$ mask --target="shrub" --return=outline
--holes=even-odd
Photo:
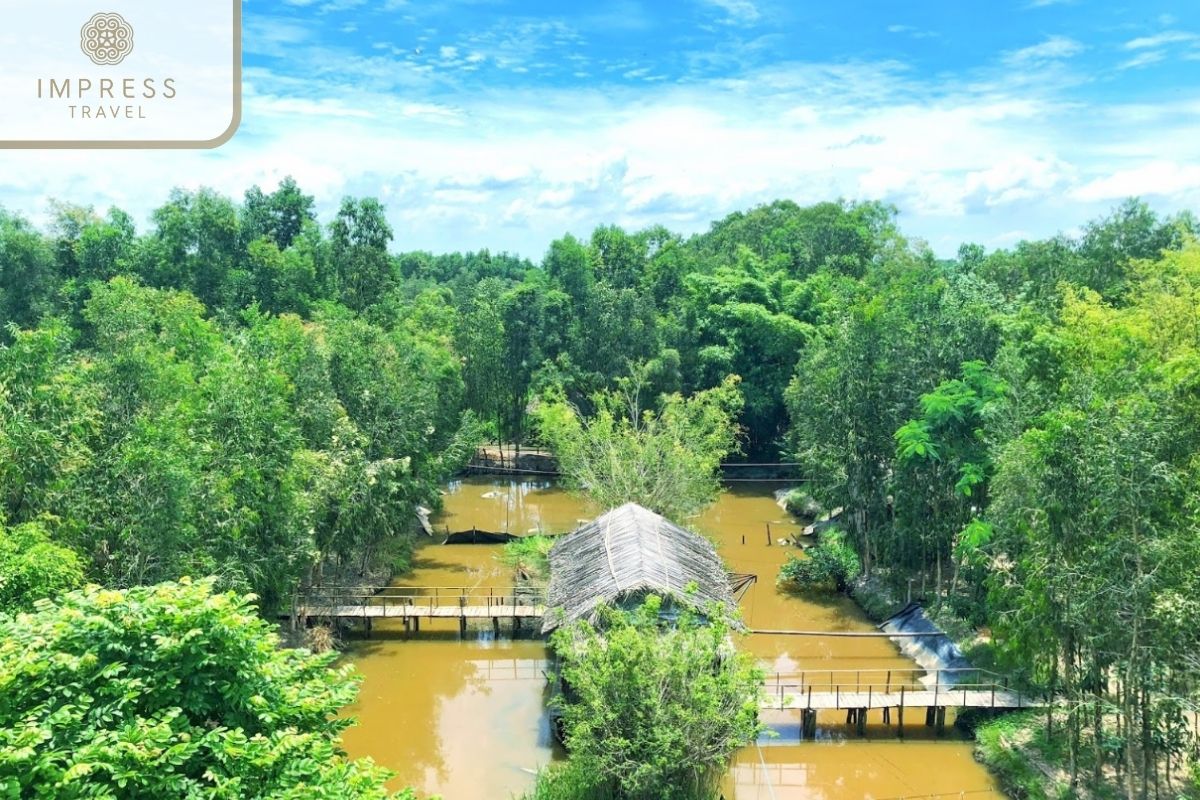
[[[713,796],[713,789],[734,750],[755,740],[761,729],[757,717],[762,675],[749,656],[735,651],[729,642],[729,625],[717,614],[707,621],[686,610],[670,628],[660,621],[662,598],[651,596],[633,612],[604,611],[596,627],[583,620],[555,631],[551,644],[560,658],[560,674],[568,691],[556,701],[563,716],[563,728],[575,775],[593,778],[589,796],[642,800],[681,800]]]
[[[530,535],[518,538],[505,544],[499,556],[500,560],[523,578],[544,579],[549,577],[549,552],[555,541],[553,537],[537,535]]]
[[[838,592],[844,592],[861,571],[858,555],[847,541],[843,532],[831,528],[823,533],[817,546],[806,551],[803,557],[789,556],[787,561],[780,569],[779,584],[803,588],[832,585]]]
[[[32,609],[36,600],[54,597],[62,592],[81,586],[84,578],[82,562],[75,552],[51,542],[48,534],[40,523],[28,523],[7,529],[0,519],[0,612]]]

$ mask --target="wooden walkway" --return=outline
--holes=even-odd
[[[297,617],[333,620],[363,620],[369,634],[372,622],[381,619],[401,619],[407,629],[420,630],[420,620],[455,619],[460,620],[460,629],[465,631],[467,619],[492,619],[497,627],[501,619],[510,619],[518,629],[524,620],[539,619],[545,614],[545,591],[543,587],[391,587],[347,589],[336,587],[322,587],[308,591],[298,598],[294,612]]]
[[[946,710],[950,708],[1009,710],[1044,707],[1044,701],[1009,688],[1007,678],[984,670],[970,669],[943,670],[933,674],[933,684],[928,683],[930,674],[924,670],[822,670],[786,676],[778,675],[767,681],[759,710],[781,712],[798,711],[801,715],[801,738],[815,737],[817,711],[847,711],[847,724],[854,725],[864,735],[868,712],[879,709],[884,724],[891,724],[894,711],[897,718],[898,733],[902,738],[905,710],[924,711],[924,722],[941,732],[944,727]]]

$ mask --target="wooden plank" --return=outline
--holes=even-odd
[[[871,691],[857,692],[850,691],[818,692],[779,693],[777,689],[771,693],[771,699],[760,704],[763,710],[802,710],[808,708],[823,710],[858,708],[920,708],[943,707],[1012,709],[1038,706],[1013,692],[996,691],[994,695],[990,689],[962,690],[949,693],[942,691],[910,691],[879,693]]]
[[[389,604],[381,605],[317,607],[301,609],[300,613],[311,617],[326,618],[390,618],[401,619],[424,618],[510,618],[514,617],[539,618],[544,616],[545,610],[544,606],[512,605],[474,605],[470,606],[450,605],[410,605]]]

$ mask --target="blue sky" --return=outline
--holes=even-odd
[[[289,173],[317,198],[326,219],[345,194],[379,196],[388,206],[398,249],[505,249],[538,259],[552,238],[613,222],[633,228],[659,223],[686,234],[729,212],[784,196],[805,203],[837,198],[885,200],[899,207],[903,231],[948,256],[965,240],[995,248],[1075,229],[1129,195],[1141,195],[1163,212],[1200,207],[1200,15],[1196,1],[1100,2],[1096,0],[945,0],[802,2],[767,0],[617,0],[608,4],[490,0],[245,0],[245,120],[234,142],[209,153],[0,153],[0,203],[39,218],[53,197],[128,208],[141,220],[175,186],[208,185],[236,196],[253,182],[268,188]]]

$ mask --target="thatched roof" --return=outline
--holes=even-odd
[[[599,606],[617,604],[623,599],[649,593],[666,595],[701,612],[707,611],[714,603],[733,608],[729,579],[721,560],[710,541],[636,504],[630,503],[613,510],[558,540],[549,553],[550,580],[547,592],[547,609],[542,630],[547,633],[562,624],[583,618],[593,618]],[[698,587],[695,592],[687,592],[692,583]]]

